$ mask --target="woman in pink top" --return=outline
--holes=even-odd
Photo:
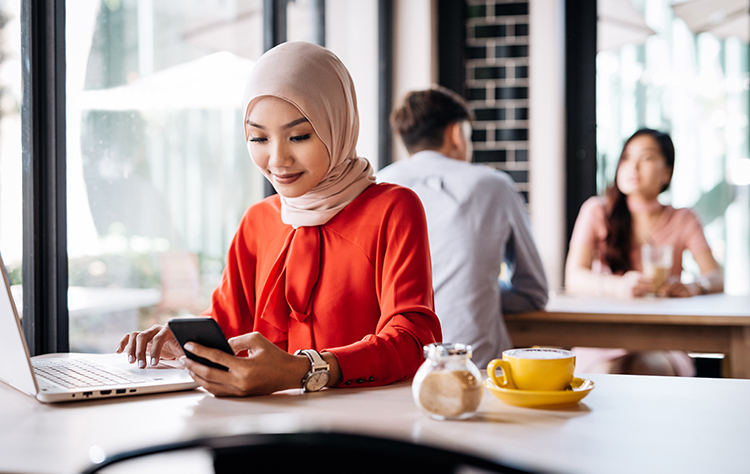
[[[654,281],[642,273],[641,246],[645,244],[671,245],[673,250],[673,264],[668,280],[657,290],[660,296],[683,297],[724,291],[722,273],[703,234],[702,227],[696,215],[689,209],[678,209],[660,204],[657,198],[670,184],[674,166],[675,150],[669,135],[655,130],[640,129],[627,140],[619,160],[614,182],[604,197],[592,197],[583,204],[574,227],[565,268],[566,292],[573,294],[602,295],[621,297],[645,296],[651,289]],[[604,357],[597,357],[598,362],[607,362],[610,371],[629,372],[628,367],[648,366],[633,371],[687,374],[693,370],[682,367],[686,356],[677,356],[673,353],[652,353],[630,354],[618,349]],[[700,268],[701,275],[695,282],[684,283],[679,279],[682,272],[682,253],[688,249]],[[578,356],[578,367],[583,371],[587,357],[581,352]],[[595,350],[601,356],[606,355],[600,350]]]

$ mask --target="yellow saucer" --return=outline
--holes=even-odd
[[[570,385],[569,389],[558,391],[528,391],[513,389],[499,388],[490,378],[486,379],[484,383],[493,395],[505,403],[516,406],[523,407],[555,407],[573,405],[577,403],[585,397],[594,387],[594,383],[590,380],[574,377]]]

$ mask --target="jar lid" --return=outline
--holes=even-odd
[[[472,346],[470,345],[458,343],[434,343],[424,346],[423,350],[425,358],[434,359],[453,356],[466,356],[470,358],[472,357]]]

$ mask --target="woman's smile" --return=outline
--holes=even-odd
[[[286,185],[294,183],[298,179],[302,176],[303,172],[293,173],[277,173],[271,172],[270,174],[275,182],[282,185]]]

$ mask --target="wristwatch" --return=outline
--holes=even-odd
[[[699,294],[704,295],[710,293],[712,286],[711,279],[704,275],[704,276],[699,277],[696,281],[699,290]]]
[[[309,349],[296,351],[294,355],[304,354],[308,357],[311,363],[311,370],[302,378],[302,387],[304,392],[313,392],[321,390],[328,382],[330,377],[329,366],[317,351]]]

